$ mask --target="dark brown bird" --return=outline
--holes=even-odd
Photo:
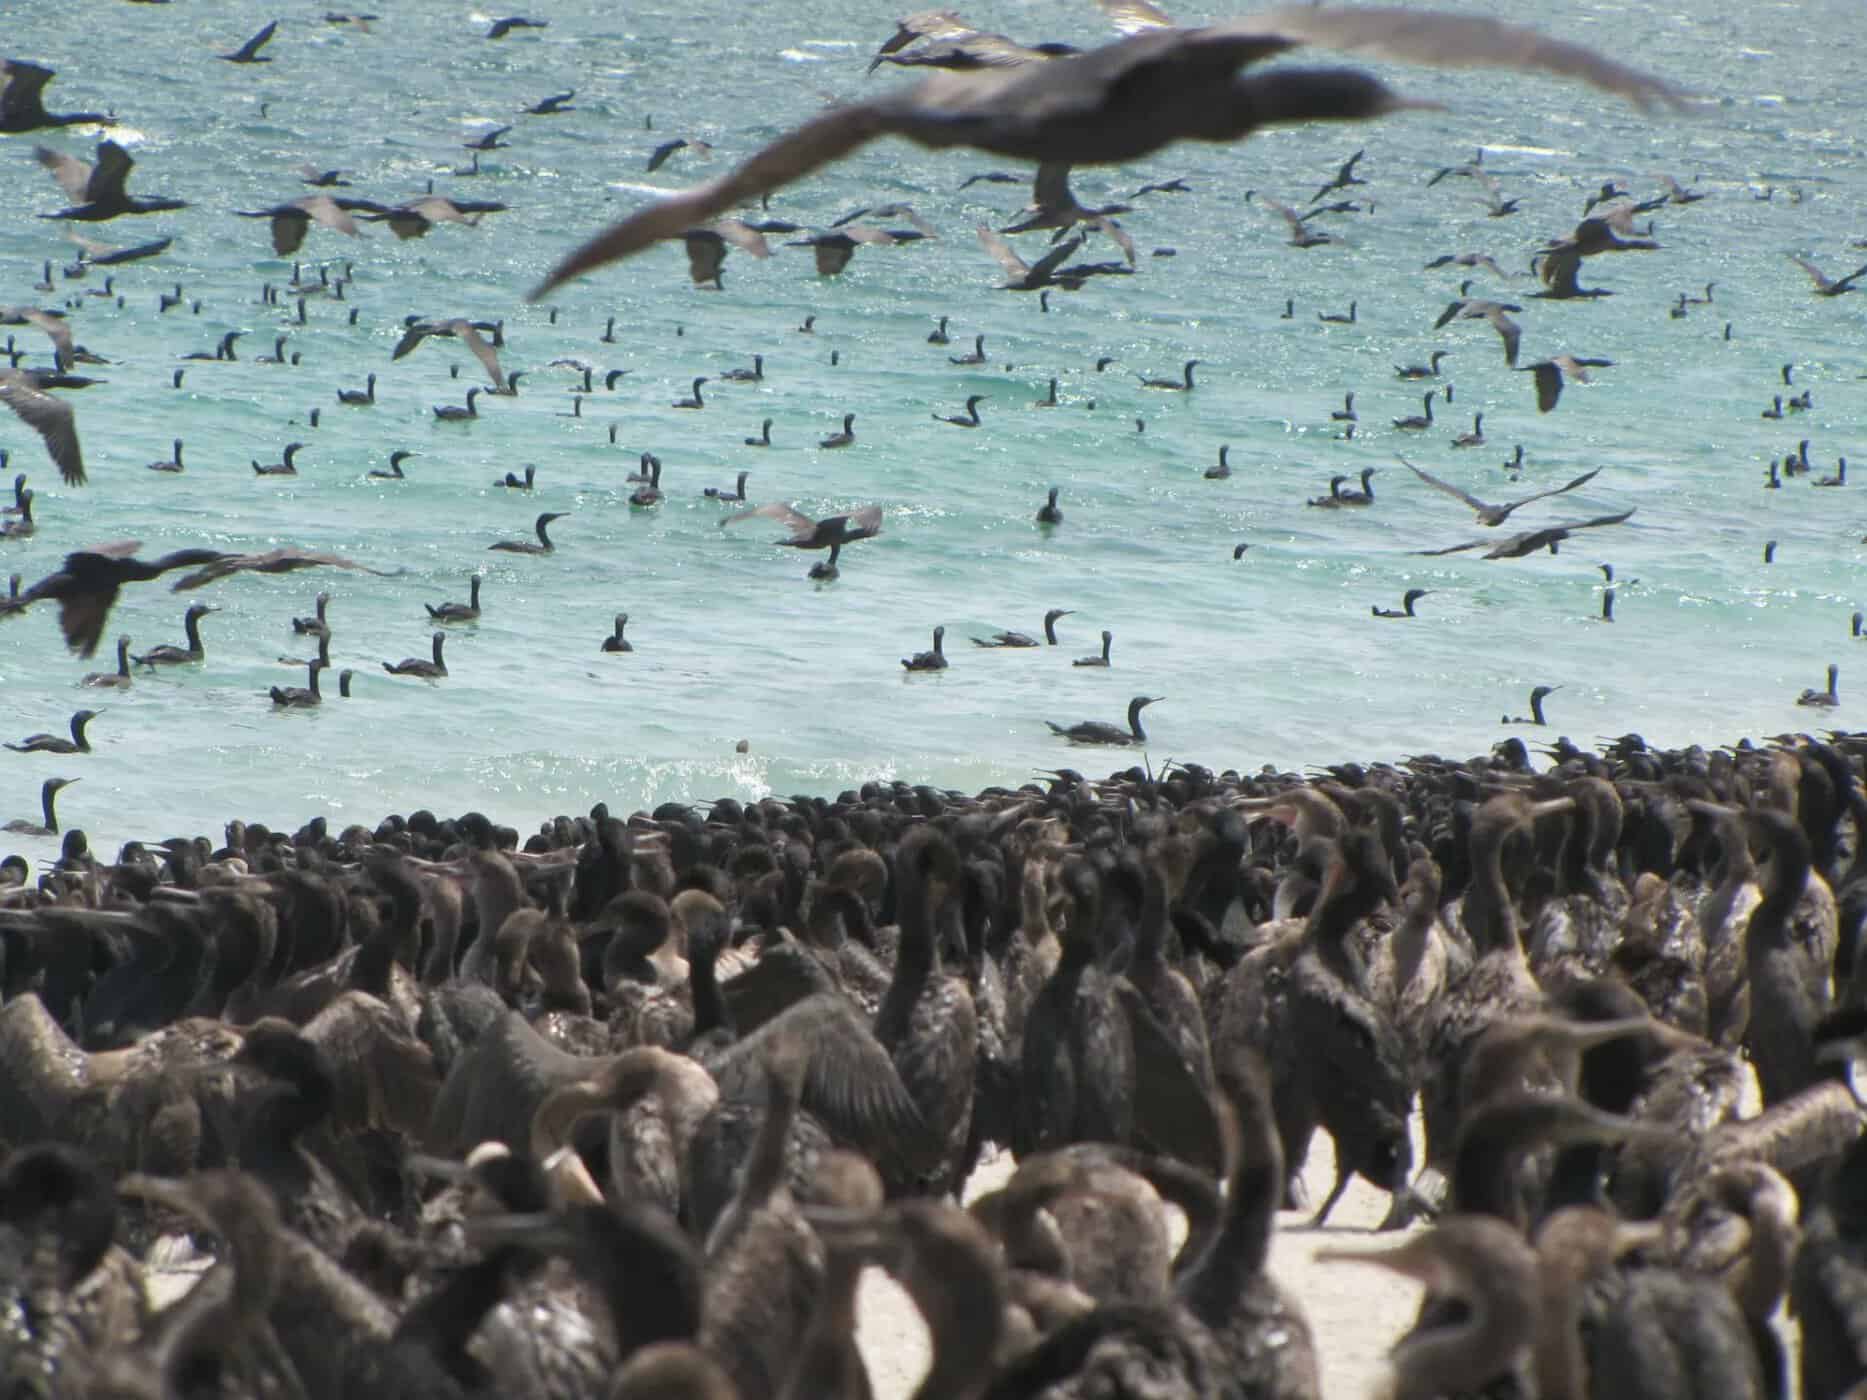
[[[0,132],[18,134],[49,127],[110,121],[108,114],[93,112],[57,114],[47,112],[43,105],[43,90],[56,74],[53,70],[20,60],[0,60]]]
[[[1539,411],[1545,413],[1550,412],[1556,405],[1563,389],[1565,374],[1581,383],[1593,382],[1586,369],[1612,366],[1614,362],[1608,359],[1577,357],[1564,354],[1518,369],[1533,374]]]
[[[69,405],[42,391],[33,377],[24,371],[0,369],[0,400],[40,435],[50,458],[58,467],[65,484],[81,487],[87,479],[73,411]]]
[[[883,135],[896,135],[934,149],[962,145],[1020,159],[1094,164],[1127,163],[1181,139],[1235,141],[1264,125],[1370,117],[1430,105],[1402,98],[1370,74],[1354,70],[1277,70],[1240,76],[1239,70],[1303,44],[1333,45],[1417,62],[1541,69],[1575,77],[1643,104],[1682,96],[1673,86],[1585,48],[1489,19],[1392,8],[1340,9],[1316,7],[1281,11],[1271,20],[1246,20],[1199,29],[1154,29],[1084,53],[1002,71],[937,74],[895,95],[831,110],[789,133],[729,174],[642,210],[568,255],[532,294],[536,300],[564,281],[626,256],[836,162]]]
[[[234,212],[241,217],[269,219],[273,249],[281,256],[289,255],[300,249],[312,222],[352,237],[360,236],[360,230],[345,204],[328,195],[313,195],[261,210]]]
[[[1863,275],[1867,275],[1867,264],[1840,279],[1830,279],[1821,270],[1808,260],[1793,254],[1789,258],[1805,271],[1812,280],[1814,295],[1832,297],[1858,290],[1855,284]]]
[[[275,20],[267,24],[250,38],[238,49],[231,53],[216,55],[223,60],[243,64],[272,62],[272,58],[259,56],[259,52],[273,36],[279,23]]]
[[[1422,470],[1402,457],[1401,461],[1421,479],[1435,488],[1452,496],[1472,508],[1481,524],[1493,528],[1504,523],[1514,511],[1532,502],[1576,489],[1593,479],[1601,469],[1596,468],[1573,479],[1565,485],[1501,505],[1489,505],[1469,493]]]
[[[126,214],[146,214],[187,208],[184,201],[164,198],[138,198],[129,196],[124,185],[135,164],[125,149],[112,140],[99,142],[95,164],[87,164],[76,158],[44,147],[35,147],[35,156],[75,204],[45,218],[98,222]]]
[[[1568,522],[1518,534],[1498,543],[1484,538],[1445,548],[1415,552],[1424,556],[1437,556],[1489,547],[1482,558],[1493,559],[1522,557],[1545,549],[1557,553],[1559,544],[1580,530],[1624,523],[1635,511],[1631,508],[1625,512],[1576,522]]]

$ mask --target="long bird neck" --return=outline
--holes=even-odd
[[[1498,952],[1522,953],[1517,920],[1503,872],[1504,847],[1515,826],[1475,830],[1472,838],[1473,870],[1463,905],[1464,925],[1480,956]]]
[[[734,1026],[716,976],[716,962],[720,950],[710,937],[703,944],[690,942],[688,959],[690,995],[694,1014],[693,1034],[696,1039],[714,1030],[733,1031]]]
[[[190,611],[184,615],[185,634],[189,652],[198,652],[202,650],[202,645],[199,629],[199,621],[200,615]]]
[[[913,1009],[938,966],[929,891],[924,874],[910,869],[917,856],[904,852],[898,882],[897,912],[900,934],[895,966],[873,1029],[877,1040],[891,1052],[907,1039]]]
[[[1181,1301],[1211,1328],[1225,1324],[1243,1288],[1261,1271],[1268,1256],[1277,1207],[1283,1188],[1283,1155],[1266,1096],[1255,1087],[1232,1099],[1238,1118],[1238,1156],[1229,1174],[1225,1203],[1218,1228],[1201,1256],[1175,1286]]]
[[[1770,879],[1762,899],[1752,914],[1746,941],[1747,951],[1753,955],[1788,947],[1790,938],[1790,919],[1805,890],[1812,867],[1811,853],[1806,839],[1798,827],[1785,819],[1771,834],[1772,854]]]
[[[1170,901],[1166,875],[1157,859],[1148,861],[1145,868],[1143,898],[1132,949],[1131,971],[1144,972],[1160,969],[1164,963],[1164,948],[1169,918]]]

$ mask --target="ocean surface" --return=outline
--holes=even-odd
[[[157,582],[126,589],[95,659],[68,656],[47,606],[0,623],[0,739],[63,729],[73,709],[100,707],[89,757],[0,754],[0,818],[35,817],[43,778],[75,775],[60,814],[106,852],[127,838],[219,831],[226,818],[373,824],[389,811],[481,809],[526,831],[556,812],[839,790],[884,777],[970,790],[1064,764],[1104,773],[1137,751],[1070,748],[1044,721],[1113,720],[1147,694],[1148,757],[1243,769],[1482,750],[1508,734],[1709,743],[1855,719],[1866,674],[1848,620],[1863,600],[1867,295],[1817,298],[1792,252],[1838,276],[1867,261],[1855,0],[1745,5],[1547,0],[1540,26],[1663,74],[1710,99],[1690,114],[1644,113],[1581,86],[1526,75],[1384,67],[1395,87],[1451,110],[1265,133],[1234,147],[1179,145],[1134,166],[1077,171],[1075,192],[1092,205],[1177,176],[1191,191],[1131,199],[1138,268],[1048,300],[1006,292],[973,227],[1009,222],[1028,190],[962,179],[1010,162],[885,141],[772,197],[769,213],[818,227],[861,205],[908,200],[941,236],[858,253],[841,277],[817,277],[807,248],[728,258],[723,292],[692,287],[679,244],[660,247],[527,306],[522,294],[573,245],[660,192],[709,177],[822,108],[915,76],[863,70],[897,12],[860,4],[545,4],[549,28],[483,40],[493,13],[462,4],[385,5],[369,32],[323,22],[329,5],[14,3],[6,5],[5,55],[53,66],[52,111],[110,109],[136,162],[130,193],[185,198],[187,210],[90,226],[39,220],[65,202],[30,153],[37,142],[90,159],[95,127],[0,137],[0,304],[65,305],[103,383],[73,394],[92,485],[64,488],[29,428],[0,412],[0,442],[37,492],[38,534],[0,544],[0,575],[43,576],[72,548],[133,536],[145,549],[319,547],[404,574],[245,575],[184,596]],[[300,164],[344,170],[352,195],[393,202],[427,187],[511,208],[413,241],[311,230],[300,275],[352,271],[345,299],[262,300],[294,275],[246,211],[301,197]],[[1668,172],[1707,198],[1651,215],[1660,250],[1590,259],[1580,279],[1612,297],[1533,302],[1529,260],[1607,179],[1649,198]],[[1476,293],[1522,304],[1522,365],[1563,352],[1613,360],[1544,415],[1481,321],[1431,328],[1468,269],[1421,266],[1465,249],[1493,253],[1511,279],[1476,271]],[[840,581],[817,585],[768,519],[719,528],[727,508],[701,495],[748,469],[753,502],[789,502],[813,517],[881,503],[884,533],[844,550]],[[408,315],[502,320],[518,397],[482,397],[477,422],[437,422],[482,376],[453,341],[389,359]],[[289,623],[330,590],[334,666],[355,668],[354,698],[287,713],[266,692],[305,679],[275,658],[312,653]],[[192,598],[212,602],[203,663],[140,676],[125,694],[83,689],[122,632],[137,649],[178,641]],[[1028,41],[1110,37],[1088,0],[968,0],[967,19]],[[1363,212],[1315,220],[1340,241],[1299,251],[1250,192],[1300,205],[1358,148]],[[1632,520],[1527,559],[1419,558],[1413,551],[1635,508]],[[450,630],[444,682],[387,676],[380,662],[429,653],[427,604],[461,598],[483,572],[484,617]],[[1601,474],[1491,531],[1401,467],[1397,453],[1493,502]],[[121,245],[173,236],[153,260],[71,281],[69,231]],[[1039,628],[1047,607],[1069,608],[1056,649],[981,651],[968,637]],[[1476,151],[1521,212],[1490,219],[1473,179],[1426,180]],[[565,511],[548,558],[488,552],[546,510]],[[625,478],[645,450],[664,460],[662,505],[632,510]],[[1373,466],[1373,508],[1321,511],[1304,502]],[[1546,731],[1500,728],[1537,684],[1555,685]],[[1806,437],[1815,472],[1766,491],[1766,465]],[[1839,662],[1841,706],[1828,717],[1793,702]],[[276,16],[266,65],[216,60]],[[464,142],[507,123],[509,142],[466,178]],[[645,174],[648,151],[678,134],[712,143]],[[1448,383],[1429,434],[1388,427]],[[1411,622],[1373,620],[1410,586],[1432,590]],[[944,624],[950,669],[903,673]],[[1395,378],[1438,347],[1453,352],[1430,387]],[[181,363],[239,328],[238,363]],[[1859,452],[1861,481],[1826,491],[1809,483]],[[1142,388],[1200,359],[1192,394]],[[395,448],[415,451],[402,482],[370,479]],[[979,431],[934,421],[985,394]],[[1813,409],[1766,421],[1760,411],[1806,387]],[[1603,561],[1617,570],[1616,621],[1600,622]],[[519,108],[571,88],[573,110],[539,118]],[[1055,484],[1066,520],[1047,533],[1032,518]],[[580,376],[557,359],[593,365],[599,386],[572,416]],[[1360,423],[1351,442],[1329,416],[1353,390]],[[301,440],[296,478],[254,476]],[[15,327],[29,364],[50,365],[44,336]],[[598,650],[623,610],[634,653]],[[1113,667],[1076,668],[1107,628]],[[375,371],[375,407],[336,404]],[[184,439],[185,474],[145,471]],[[854,412],[854,448],[816,447]],[[55,841],[4,837],[0,847],[47,857]],[[762,353],[762,383],[718,382]],[[705,374],[704,411],[671,408]],[[535,463],[535,492],[493,488]],[[1484,446],[1451,448],[1482,411]],[[258,364],[280,334],[295,365]],[[983,333],[988,363],[952,365]],[[158,310],[176,283],[199,309]],[[774,447],[740,446],[770,417]],[[1204,479],[1227,444],[1233,476]],[[1014,239],[1034,262],[1046,234]],[[944,313],[953,344],[925,339]]]

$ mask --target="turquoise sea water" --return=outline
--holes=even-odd
[[[1193,193],[1145,196],[1123,221],[1142,248],[1138,273],[1049,299],[1004,293],[972,227],[1007,222],[1026,191],[960,180],[1006,161],[885,142],[774,197],[771,213],[818,226],[861,204],[910,200],[942,237],[859,253],[842,277],[819,279],[804,248],[728,259],[724,293],[689,286],[678,244],[646,253],[528,307],[522,293],[571,246],[659,191],[708,177],[820,108],[912,77],[862,71],[895,12],[856,3],[541,6],[550,28],[485,42],[488,13],[466,5],[386,5],[370,33],[324,24],[325,5],[10,3],[5,53],[58,68],[50,109],[112,109],[137,163],[130,192],[188,199],[183,212],[84,226],[38,220],[64,202],[29,153],[35,141],[90,158],[92,127],[0,138],[0,304],[70,305],[75,338],[110,361],[75,405],[93,485],[65,489],[28,428],[0,413],[0,441],[38,493],[38,535],[0,545],[0,574],[44,575],[69,548],[134,536],[148,555],[186,546],[333,548],[403,577],[324,571],[214,585],[205,660],[100,697],[77,681],[110,663],[110,638],[179,642],[185,598],[156,583],[127,590],[94,662],[66,655],[48,608],[0,624],[0,738],[56,730],[83,704],[102,708],[89,758],[0,755],[0,817],[34,816],[43,777],[80,776],[60,807],[99,847],[252,817],[277,825],[479,807],[524,829],[556,811],[842,789],[874,775],[970,789],[1066,762],[1098,773],[1130,757],[1067,747],[1043,721],[1118,720],[1132,694],[1167,697],[1148,712],[1149,755],[1241,768],[1485,749],[1536,683],[1554,684],[1550,733],[1709,743],[1807,725],[1793,698],[1839,660],[1842,725],[1858,707],[1847,617],[1863,601],[1861,485],[1762,490],[1766,464],[1807,436],[1818,476],[1861,447],[1866,297],[1814,298],[1792,251],[1839,275],[1865,262],[1858,39],[1851,0],[1746,6],[1549,1],[1539,22],[1714,98],[1696,114],[1647,116],[1587,89],[1531,77],[1394,68],[1391,82],[1453,110],[1171,149],[1132,167],[1076,172],[1085,204],[1178,175]],[[292,277],[246,210],[302,196],[299,164],[346,170],[354,194],[393,202],[426,186],[512,209],[414,242],[311,231],[302,264],[355,264],[346,302],[263,305],[260,288]],[[1529,302],[1528,258],[1610,177],[1647,197],[1665,171],[1710,197],[1653,215],[1661,251],[1591,259],[1581,280],[1616,293],[1594,301]],[[1409,554],[1489,533],[1398,465],[1395,451],[1496,501],[1605,468],[1584,490],[1527,508],[1498,533],[1637,507],[1633,521],[1526,560]],[[1477,273],[1477,293],[1522,303],[1523,364],[1563,351],[1616,361],[1545,416],[1482,322],[1430,329],[1462,270],[1420,271],[1430,256],[1472,249],[1494,253],[1513,280]],[[841,581],[818,586],[766,520],[718,529],[723,508],[700,493],[749,468],[754,502],[788,501],[814,516],[881,502],[885,533],[844,551]],[[482,399],[478,422],[437,424],[431,406],[461,402],[478,366],[445,340],[390,363],[404,315],[503,319],[519,397]],[[331,590],[335,665],[357,668],[355,699],[275,713],[266,688],[304,681],[274,658],[311,652],[289,629],[320,588]],[[1342,242],[1299,252],[1247,190],[1299,204],[1359,147],[1373,212],[1319,221]],[[1087,0],[968,4],[969,20],[1022,38],[1101,42],[1108,34]],[[472,571],[485,572],[485,617],[451,633],[443,683],[387,677],[378,662],[428,653],[427,603],[463,597]],[[43,261],[71,262],[71,229],[121,245],[172,234],[166,257],[117,269],[110,300],[102,271],[35,293]],[[1421,401],[1393,372],[1439,346],[1457,396],[1430,435],[1387,428]],[[1522,213],[1489,220],[1470,180],[1424,181],[1477,148]],[[1056,650],[980,652],[967,636],[1037,628],[1049,606],[1072,608]],[[546,509],[569,511],[546,559],[488,553]],[[1320,512],[1303,503],[1364,466],[1376,466],[1374,509]],[[568,356],[631,372],[574,417]],[[664,459],[664,505],[632,511],[624,478],[644,449]],[[910,678],[898,663],[946,625],[950,670]],[[1763,421],[1786,361],[1814,410]],[[277,15],[270,65],[215,60]],[[463,141],[509,122],[511,142],[465,179]],[[675,134],[714,144],[644,175],[647,151]],[[1433,589],[1412,623],[1371,620],[1409,586]],[[240,362],[175,367],[240,328]],[[292,440],[305,442],[296,479],[254,478]],[[1622,578],[1615,624],[1599,623],[1602,560]],[[1202,359],[1192,395],[1138,387]],[[367,479],[394,448],[417,451],[403,483]],[[615,612],[628,611],[634,654],[601,654]],[[1328,414],[1353,390],[1361,431],[1342,443]],[[1067,519],[1047,536],[1031,518],[1054,483]],[[932,421],[985,393],[979,432]],[[1112,669],[1074,669],[1107,627],[1115,637]],[[569,88],[576,111],[530,118],[519,107]],[[696,375],[714,375],[702,413],[672,409]],[[1674,320],[1666,308],[1712,280],[1715,301]],[[490,487],[529,462],[539,469],[534,494]],[[815,448],[854,411],[854,449]],[[376,371],[377,407],[336,405]],[[716,382],[762,352],[762,384]],[[186,474],[146,472],[182,437]],[[297,367],[253,363],[283,333]],[[157,311],[176,281],[202,308]],[[38,331],[14,329],[35,364],[50,361]],[[1486,445],[1450,448],[1482,410]],[[989,364],[950,365],[983,332]],[[1514,484],[1500,464],[1521,442],[1528,468]],[[1232,479],[1201,476],[1229,443]],[[774,448],[740,446],[770,416]],[[924,341],[946,313],[954,344]],[[1055,375],[1063,406],[1035,408]]]

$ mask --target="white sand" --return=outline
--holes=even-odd
[[[1386,1351],[1414,1320],[1419,1298],[1418,1287],[1387,1272],[1365,1265],[1317,1262],[1314,1251],[1327,1244],[1385,1247],[1405,1237],[1397,1233],[1378,1236],[1371,1233],[1388,1211],[1388,1197],[1358,1179],[1352,1183],[1323,1231],[1304,1229],[1307,1214],[1283,1213],[1272,1247],[1271,1272],[1301,1303],[1317,1339],[1323,1395],[1351,1400],[1374,1393],[1384,1372]],[[926,1328],[906,1294],[886,1276],[873,1269],[865,1273],[860,1300],[858,1339],[878,1400],[904,1400],[925,1373],[929,1358]],[[1313,1203],[1321,1203],[1333,1179],[1333,1152],[1327,1134],[1317,1133],[1303,1177]],[[1001,1184],[1014,1165],[1008,1154],[984,1162],[967,1185],[968,1198]]]

